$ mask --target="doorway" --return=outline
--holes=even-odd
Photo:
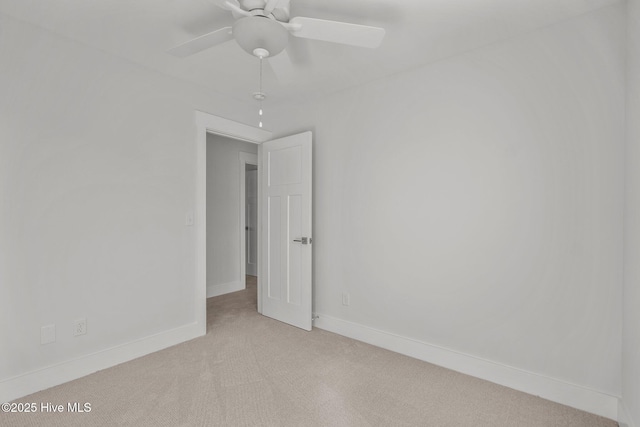
[[[218,135],[209,134],[207,138],[206,191],[206,206],[207,226],[206,230],[207,298],[244,290],[246,286],[247,267],[257,266],[257,250],[255,246],[257,241],[257,189],[258,145]],[[258,271],[250,271],[256,277]],[[247,232],[247,228],[254,229]]]
[[[258,211],[257,203],[258,197],[258,166],[253,164],[245,164],[245,241],[246,275],[258,277],[258,262],[257,257],[259,244],[258,239],[257,219]]]
[[[239,156],[240,162],[239,168],[241,173],[240,192],[240,210],[243,214],[240,219],[240,223],[242,226],[242,233],[240,237],[242,241],[240,263],[245,268],[240,270],[245,280],[244,289],[249,289],[257,293],[258,273],[258,255],[259,241],[258,218],[259,213],[258,204],[258,184],[259,180],[258,163],[258,158],[256,154],[241,152]]]
[[[195,217],[196,269],[195,293],[197,330],[203,335],[207,332],[207,298],[209,290],[208,240],[224,242],[224,239],[207,239],[209,231],[208,223],[216,224],[208,219],[210,211],[225,206],[224,202],[208,209],[207,139],[209,134],[249,143],[253,147],[259,146],[258,221],[260,243],[258,262],[261,280],[257,287],[257,308],[259,313],[306,330],[311,330],[313,317],[312,308],[312,212],[311,208],[312,192],[312,132],[306,132],[271,140],[272,133],[201,112],[196,112],[196,213]],[[240,280],[246,287],[246,276],[241,275],[237,280],[222,285],[234,285],[241,291]],[[246,258],[246,249],[236,251],[227,249],[226,254],[233,253]],[[239,240],[242,247],[246,244],[244,239],[237,239],[238,231],[233,239],[229,240],[230,246]],[[241,271],[246,272],[246,263],[229,263],[238,266]],[[237,170],[236,176],[245,177],[245,169]],[[244,221],[235,221],[237,228],[243,228]],[[236,199],[235,206],[240,208],[240,200]],[[246,215],[243,209],[238,209],[241,215]],[[220,257],[211,257],[218,262]],[[234,291],[227,289],[226,293]]]
[[[196,186],[195,209],[195,222],[194,226],[196,259],[195,268],[194,297],[196,330],[200,336],[207,333],[207,297],[208,287],[207,278],[208,274],[207,257],[207,234],[208,229],[207,224],[208,211],[207,206],[207,140],[210,135],[224,136],[239,141],[245,141],[257,145],[269,140],[272,136],[271,132],[196,110],[195,114],[196,130]],[[258,297],[258,311],[261,312],[261,301]]]

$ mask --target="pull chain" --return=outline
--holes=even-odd
[[[269,55],[268,51],[264,49],[259,48],[254,51],[254,55],[259,58],[260,62],[259,77],[259,91],[253,94],[253,98],[258,101],[259,105],[258,115],[259,117],[259,127],[262,128],[263,124],[262,117],[263,119],[263,102],[267,95],[263,91],[263,59]]]
[[[259,98],[259,127],[262,128],[263,126],[262,118],[263,114],[263,110],[262,106],[264,98],[263,85],[263,59],[264,58],[260,57],[260,70],[259,87],[259,91],[261,95]]]

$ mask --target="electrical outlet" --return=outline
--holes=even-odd
[[[351,305],[350,304],[350,294],[346,292],[343,292],[342,295],[342,305],[347,306]]]
[[[86,334],[87,332],[86,318],[79,318],[81,319],[76,319],[74,322],[74,336],[77,336]]]
[[[55,342],[56,340],[55,324],[50,324],[52,325],[48,325],[41,327],[41,344],[46,344]]]

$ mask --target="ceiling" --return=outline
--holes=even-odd
[[[316,0],[291,0],[291,16],[302,16],[384,27],[387,33],[381,47],[374,50],[290,37],[295,73],[279,78],[266,66],[264,89],[272,102],[314,98],[445,58],[613,4],[620,0]],[[167,49],[195,37],[232,24],[231,13],[218,7],[209,0],[0,0],[0,13],[41,27],[149,68],[214,90],[242,101],[254,102],[251,96],[258,87],[258,59],[247,54],[233,41],[217,46],[184,59],[176,58],[166,53]]]

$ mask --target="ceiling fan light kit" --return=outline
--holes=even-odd
[[[248,53],[255,56],[264,58],[277,55],[284,50],[288,43],[289,31],[276,20],[257,15],[240,18],[233,25],[233,35],[237,43]]]

